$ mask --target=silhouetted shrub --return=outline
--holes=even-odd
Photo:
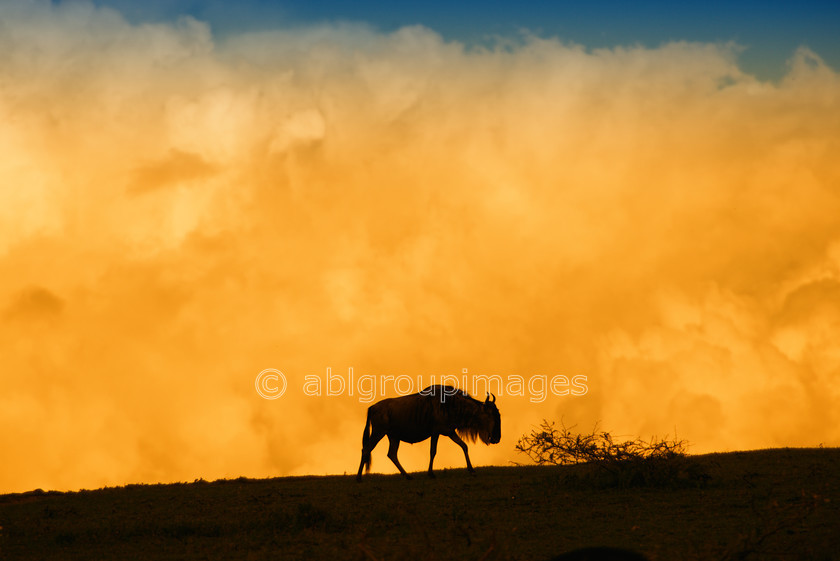
[[[687,441],[652,438],[647,442],[640,438],[618,442],[608,431],[599,431],[597,426],[588,434],[575,433],[561,422],[559,427],[553,422],[543,420],[539,428],[520,438],[516,446],[517,451],[525,454],[536,464],[570,465],[583,464],[591,468],[579,474],[569,475],[600,486],[608,487],[679,486],[702,486],[710,479],[705,469],[686,453]]]

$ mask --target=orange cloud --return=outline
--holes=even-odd
[[[679,432],[697,451],[839,442],[837,284],[840,280],[840,236],[837,159],[840,76],[806,48],[793,54],[787,76],[779,83],[762,82],[738,69],[735,45],[687,44],[591,51],[554,40],[531,38],[495,49],[466,49],[420,27],[385,35],[362,27],[341,26],[241,35],[217,43],[201,22],[131,26],[116,13],[80,3],[23,2],[3,5],[0,70],[0,319],[0,446],[12,460],[0,467],[0,489],[73,488],[142,481],[356,471],[365,409],[358,396],[308,397],[302,391],[306,376],[333,373],[430,379],[431,375],[587,376],[588,395],[532,399],[496,392],[503,419],[501,445],[471,451],[475,464],[508,462],[517,437],[545,417],[642,436]],[[288,393],[274,402],[259,398],[253,380],[263,368],[280,368],[288,378]],[[403,465],[423,468],[427,448],[403,451]],[[461,466],[460,450],[441,448],[436,464]],[[373,469],[392,469],[380,450]],[[19,321],[40,314],[52,321]]]
[[[172,149],[167,157],[162,160],[139,167],[135,171],[133,183],[128,188],[129,192],[137,194],[175,184],[205,179],[214,174],[214,167],[206,162],[199,156],[188,152]]]

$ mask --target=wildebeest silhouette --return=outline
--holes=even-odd
[[[609,547],[587,547],[578,549],[554,557],[549,561],[648,561],[644,555],[634,551],[621,548]]]
[[[451,386],[433,385],[416,394],[382,400],[369,407],[363,436],[361,461],[356,479],[361,482],[363,469],[370,471],[372,451],[383,437],[387,436],[389,440],[388,456],[406,479],[412,479],[399,462],[397,455],[400,442],[416,443],[431,438],[430,458],[428,475],[434,478],[433,465],[439,436],[446,436],[461,447],[464,453],[468,470],[475,473],[468,454],[468,448],[461,436],[474,441],[477,437],[486,444],[497,444],[501,438],[500,415],[495,403],[495,396],[489,394],[484,402],[475,399],[463,391]]]

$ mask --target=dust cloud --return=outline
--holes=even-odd
[[[218,41],[204,23],[186,18],[170,24],[130,25],[117,12],[88,5],[31,1],[0,4],[0,450],[0,493],[38,488],[73,489],[139,482],[356,472],[366,405],[355,395],[305,396],[305,377],[332,373],[431,379],[431,375],[586,376],[586,396],[548,395],[541,401],[495,391],[503,420],[501,444],[471,448],[476,465],[513,461],[515,440],[545,417],[631,436],[674,435],[690,440],[694,452],[762,447],[840,445],[840,82],[838,73],[805,47],[792,54],[786,76],[779,83],[761,82],[738,68],[738,45],[681,43],[594,51],[561,41],[528,36],[490,49],[467,48],[418,26],[384,34],[361,25],[338,25],[237,35]],[[267,367],[284,372],[288,391],[277,401],[260,398],[254,377]],[[400,450],[407,469],[425,469],[427,445]],[[442,442],[436,466],[463,466],[459,448]],[[374,470],[394,471],[383,450],[374,451]]]

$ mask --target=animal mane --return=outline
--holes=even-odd
[[[429,386],[420,392],[421,395],[436,397],[438,397],[442,402],[445,396],[445,401],[449,401],[452,398],[465,398],[479,404],[483,403],[469,395],[465,390],[449,385],[432,385],[434,386]]]
[[[454,424],[457,432],[463,438],[475,442],[480,436],[480,424],[477,413],[480,413],[484,403],[472,397],[464,390],[450,386],[431,386],[420,392],[425,395],[434,396],[435,400],[435,405],[440,407]],[[439,395],[438,390],[442,390]]]

